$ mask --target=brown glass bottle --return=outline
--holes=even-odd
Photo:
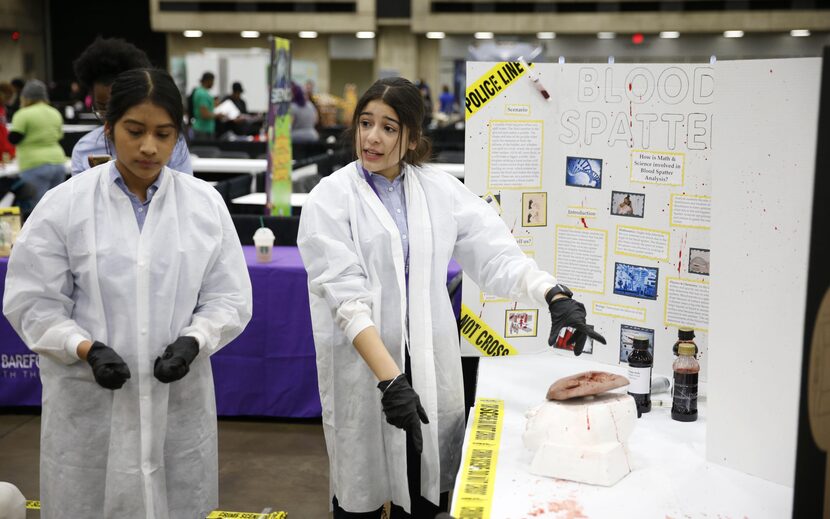
[[[674,380],[673,399],[671,413],[672,418],[677,421],[688,422],[696,421],[698,416],[697,404],[698,392],[698,379],[700,366],[695,357],[695,346],[691,343],[681,343],[678,348],[678,357],[673,364]]]
[[[633,337],[633,349],[628,358],[628,376],[629,382],[628,393],[634,398],[637,408],[638,418],[643,413],[651,412],[651,385],[653,361],[653,357],[649,350],[649,339],[645,336],[638,335]]]

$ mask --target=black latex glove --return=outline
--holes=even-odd
[[[91,366],[95,380],[101,386],[107,389],[113,390],[120,389],[126,381],[131,377],[129,368],[123,360],[113,349],[98,341],[94,341],[88,352],[86,361]]]
[[[168,383],[176,381],[184,377],[189,371],[189,367],[199,352],[198,342],[194,337],[188,336],[183,336],[178,338],[171,344],[167,346],[162,356],[156,359],[154,365],[154,376],[160,381],[164,383]]]
[[[554,345],[563,327],[574,327],[574,332],[568,344],[573,344],[574,354],[578,356],[582,353],[586,341],[588,337],[606,345],[605,338],[586,323],[586,312],[583,304],[569,297],[563,297],[552,301],[549,305],[551,317],[551,330],[548,342],[550,346]]]
[[[380,382],[377,387],[384,393],[381,400],[387,422],[410,433],[414,447],[418,453],[422,453],[423,441],[421,423],[429,423],[427,415],[420,403],[419,397],[403,374],[394,379]]]

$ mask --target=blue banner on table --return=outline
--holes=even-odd
[[[291,57],[289,40],[281,38],[272,38],[271,63],[269,78],[270,91],[269,110],[267,122],[268,166],[268,174],[266,178],[266,191],[267,205],[272,215],[285,216],[292,214],[290,201],[292,188],[291,179],[292,161],[290,104],[292,98],[290,69]]]

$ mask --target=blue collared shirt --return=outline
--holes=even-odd
[[[88,156],[93,155],[108,155],[115,159],[116,153],[113,145],[104,134],[104,127],[101,126],[84,135],[75,145],[72,151],[71,164],[71,172],[73,176],[89,169]],[[180,133],[172,154],[167,166],[174,170],[189,174],[193,173],[190,155],[184,136]]]
[[[407,218],[406,203],[403,179],[405,174],[403,172],[391,182],[380,174],[370,173],[373,182],[380,200],[389,213],[396,225],[399,231],[404,257],[408,265],[409,251],[408,222]]]
[[[157,179],[146,189],[146,201],[142,203],[136,195],[130,192],[123,179],[114,162],[112,162],[109,172],[110,180],[116,184],[128,197],[131,203],[140,231],[142,230],[152,198],[159,189],[164,172],[163,168]]]

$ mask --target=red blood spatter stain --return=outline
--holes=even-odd
[[[586,230],[588,227],[588,226],[585,218],[583,217],[584,218],[580,218],[581,222]]]
[[[571,499],[560,501],[548,501],[547,510],[549,512],[557,513],[564,512],[564,515],[557,515],[557,519],[590,519],[585,514],[580,504]]]
[[[632,83],[629,83],[628,86],[629,91],[632,91]]]
[[[589,412],[586,408],[586,416],[587,430],[590,430],[591,428],[590,421],[590,417]]]

